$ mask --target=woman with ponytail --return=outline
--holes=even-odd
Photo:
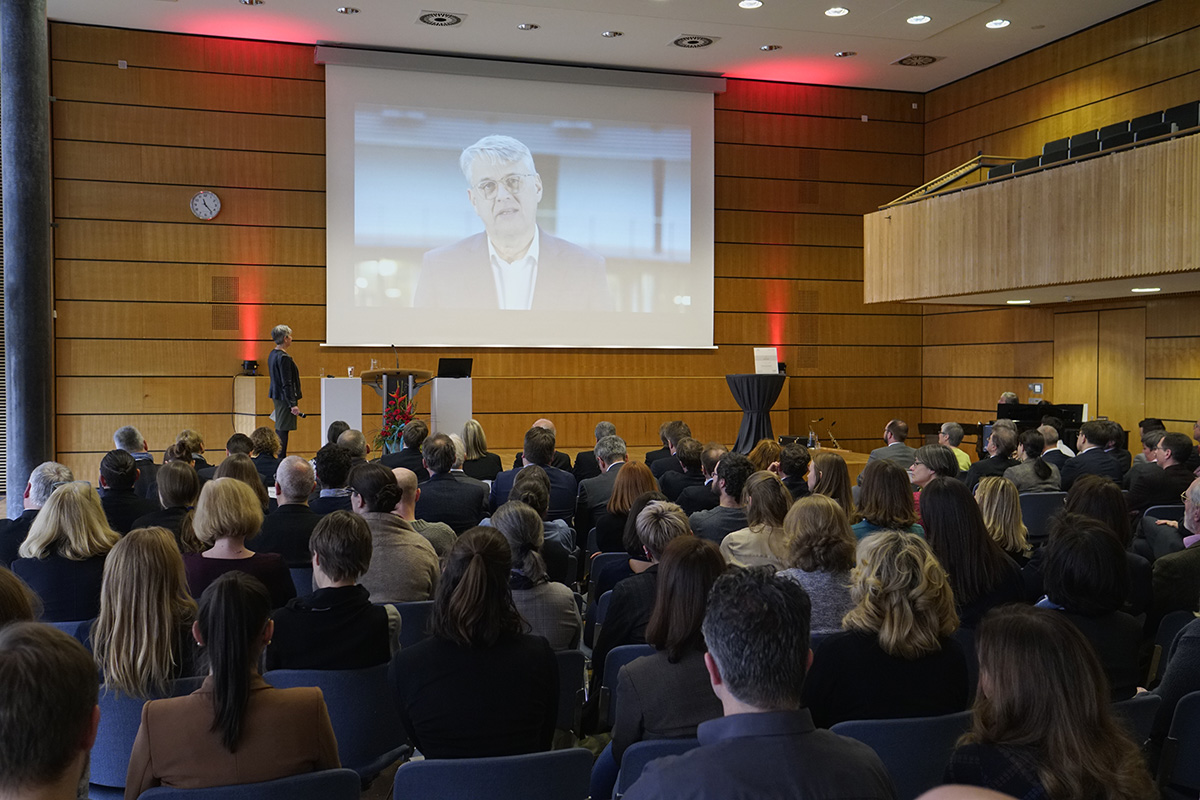
[[[1003,473],[1003,477],[1013,482],[1020,493],[1055,492],[1060,491],[1061,477],[1057,467],[1041,458],[1041,454],[1045,446],[1044,436],[1036,429],[1024,431],[1020,436],[1016,456],[1020,463],[1016,466],[1010,467]]]
[[[239,570],[219,576],[202,594],[192,633],[209,665],[209,673],[199,690],[185,697],[151,701],[144,706],[129,765],[124,796],[132,800],[148,789],[162,785],[185,789],[261,782],[340,766],[336,742],[322,694],[317,688],[274,689],[263,680],[256,669],[261,655],[273,632],[270,595],[261,581]]]
[[[358,581],[368,591],[372,603],[389,603],[423,601],[431,599],[438,583],[440,568],[437,553],[430,541],[415,530],[410,523],[394,513],[403,493],[392,471],[378,463],[366,463],[353,467],[346,482],[351,491],[351,510],[367,522],[372,538],[372,554],[369,568]]]
[[[571,590],[565,584],[549,581],[541,552],[544,540],[543,523],[537,511],[523,502],[509,501],[498,508],[491,518],[491,526],[501,532],[512,550],[512,562],[509,583],[515,606],[534,634],[545,637],[555,651],[577,648],[581,636],[582,626],[578,608]]]
[[[526,626],[514,604],[509,584],[513,553],[503,535],[494,528],[474,527],[460,536],[451,549],[434,602],[431,622],[433,637],[398,652],[390,667],[401,718],[412,742],[426,758],[461,758],[514,755],[549,750],[557,717],[558,672],[556,659],[546,639],[525,633]]]

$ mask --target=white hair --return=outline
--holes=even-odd
[[[285,338],[292,335],[292,330],[289,326],[280,324],[272,328],[271,335],[273,341],[277,344],[282,344]]]
[[[460,159],[460,167],[469,185],[472,179],[471,168],[477,159],[492,165],[498,165],[521,161],[526,163],[531,173],[536,173],[532,155],[529,149],[520,141],[512,137],[501,135],[488,135],[463,150]]]

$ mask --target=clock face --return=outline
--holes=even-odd
[[[210,191],[205,190],[199,192],[194,195],[190,202],[190,208],[193,214],[198,218],[204,220],[211,220],[219,213],[221,206],[220,200],[216,194]]]

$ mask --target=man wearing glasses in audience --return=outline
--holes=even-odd
[[[467,197],[486,230],[425,254],[413,306],[464,309],[611,311],[604,257],[545,232],[536,223],[537,208],[543,196],[543,185],[528,147],[510,136],[490,135],[463,150],[459,164],[468,182]]]

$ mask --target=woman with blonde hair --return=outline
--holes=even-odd
[[[13,562],[11,570],[41,597],[43,605],[42,621],[80,621],[94,618],[99,610],[105,558],[120,537],[109,525],[96,490],[86,481],[73,481],[56,488],[33,522],[27,537],[18,550],[20,558]]]
[[[946,771],[946,782],[986,787],[1012,797],[1058,800],[1150,800],[1159,796],[1138,747],[1112,713],[1108,682],[1099,660],[1083,634],[1057,611],[1010,605],[987,614],[979,628],[977,642],[980,678],[971,731],[962,737]]]
[[[270,593],[273,608],[283,607],[295,594],[295,587],[284,558],[277,553],[256,553],[245,546],[245,540],[255,535],[261,529],[263,514],[257,498],[248,485],[242,481],[228,477],[214,480],[204,485],[195,513],[194,526],[197,537],[208,549],[201,553],[190,553],[183,556],[188,585],[193,596],[198,596],[213,582],[224,573],[235,570],[245,572],[261,580]]]
[[[609,500],[603,512],[595,517],[594,524],[599,552],[620,552],[625,550],[624,538],[629,512],[634,500],[644,493],[658,491],[658,483],[647,464],[637,461],[629,461],[617,473]]]
[[[855,606],[850,593],[850,571],[854,566],[857,543],[843,509],[830,498],[820,494],[803,497],[793,505],[784,520],[783,528],[787,545],[786,568],[780,574],[798,582],[805,588],[811,600],[811,633],[819,636],[841,630],[843,617]]]
[[[182,557],[171,532],[161,526],[134,529],[114,546],[105,564],[99,615],[90,627],[87,638],[101,672],[104,687],[132,697],[145,698],[166,694],[171,680],[193,674],[197,655],[190,628],[197,614],[197,605],[188,592]]]
[[[781,570],[785,565],[787,554],[783,524],[791,504],[791,496],[779,477],[765,470],[752,474],[743,488],[741,500],[747,516],[748,527],[725,535],[720,544],[720,552],[729,564],[741,567],[748,567],[769,565]]]
[[[959,625],[948,577],[927,543],[917,535],[896,531],[882,531],[858,543],[858,563],[851,575],[851,596],[855,605],[843,620],[844,631],[827,637],[821,644],[804,685],[804,706],[810,709],[817,727],[828,727],[845,720],[934,716],[962,711],[967,707],[969,694],[967,658],[961,646],[950,636]]]
[[[269,508],[270,499],[266,487],[253,461],[248,455],[238,453],[228,456],[217,467],[214,473],[214,478],[221,478],[226,477],[235,479],[243,483],[250,488],[258,500],[261,507],[264,512]]]
[[[503,470],[499,455],[489,452],[486,435],[480,423],[474,419],[470,419],[464,424],[462,439],[467,452],[462,468],[467,475],[478,480],[491,481]]]
[[[782,447],[776,440],[764,438],[758,441],[747,455],[755,471],[766,471],[771,464],[779,461],[782,451]]]
[[[156,479],[161,509],[142,516],[134,522],[134,528],[164,527],[173,533],[181,552],[201,552],[205,547],[196,537],[194,531],[194,508],[198,500],[201,489],[201,482],[193,467],[181,461],[172,461],[163,464],[156,473]]]
[[[989,476],[981,479],[976,489],[975,497],[981,511],[986,529],[991,537],[1018,565],[1023,567],[1030,559],[1033,550],[1027,540],[1028,530],[1023,522],[1017,486],[1009,479],[996,476]]]
[[[815,494],[820,494],[830,497],[841,506],[848,518],[852,518],[855,511],[847,465],[841,455],[835,453],[821,452],[815,456],[810,466],[807,480],[810,491]]]

